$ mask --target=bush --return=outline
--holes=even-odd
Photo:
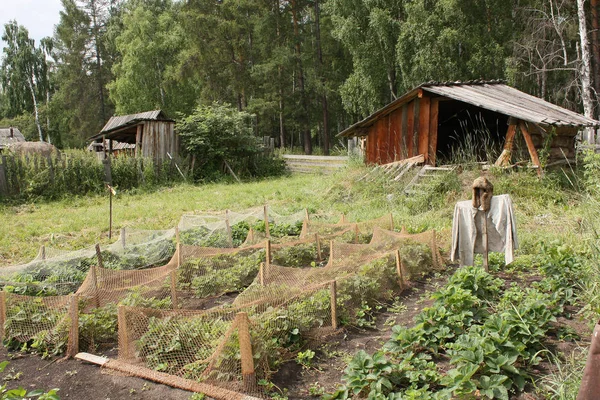
[[[261,177],[275,175],[281,175],[285,170],[285,165],[281,159],[263,156],[259,139],[254,135],[252,121],[254,116],[246,112],[238,111],[231,106],[226,104],[215,103],[209,106],[199,105],[192,114],[182,119],[177,126],[185,150],[196,158],[196,164],[194,170],[194,178],[198,180],[212,180],[219,177],[225,169],[226,162],[239,176],[254,176]]]

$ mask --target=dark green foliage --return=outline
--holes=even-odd
[[[210,106],[198,106],[192,114],[182,119],[176,126],[182,140],[183,146],[188,153],[196,157],[197,163],[194,172],[194,178],[198,180],[211,180],[218,177],[221,173],[226,171],[226,163],[240,176],[266,176],[267,169],[280,175],[284,169],[277,171],[276,166],[283,167],[280,162],[268,164],[264,159],[259,165],[255,162],[257,158],[263,157],[259,139],[254,135],[251,123],[253,116],[246,112],[238,111],[228,105],[216,103]],[[264,168],[261,172],[259,167]]]
[[[544,355],[546,336],[560,334],[555,325],[556,317],[564,313],[563,304],[573,300],[573,294],[556,282],[570,274],[569,268],[551,268],[558,261],[572,266],[577,265],[576,258],[566,250],[555,247],[548,249],[543,268],[546,277],[533,287],[524,289],[516,285],[504,291],[502,281],[493,277],[480,268],[474,267],[461,268],[450,279],[447,286],[434,294],[435,303],[415,318],[417,324],[411,328],[395,326],[391,338],[380,351],[371,356],[363,352],[358,353],[345,371],[343,386],[326,398],[345,399],[360,395],[373,399],[383,398],[392,399],[414,398],[425,399],[447,399],[472,395],[476,392],[484,398],[508,399],[509,395],[521,391],[530,377],[531,367],[538,364]],[[452,368],[443,373],[430,361],[432,357],[448,361]],[[410,376],[407,371],[414,371]]]

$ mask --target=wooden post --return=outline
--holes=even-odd
[[[126,310],[125,306],[118,306],[118,328],[117,326],[119,337],[119,358],[129,359],[132,358],[130,352],[130,347],[127,323],[126,316]]]
[[[335,241],[331,240],[330,241],[329,263],[327,264],[332,264],[333,260],[333,246],[334,242]]]
[[[46,254],[45,245],[42,245],[40,248],[40,255],[42,260],[45,260],[46,258]]]
[[[172,308],[174,309],[178,308],[178,301],[176,288],[177,278],[177,271],[175,270],[170,272],[170,288],[172,304]]]
[[[359,233],[358,224],[356,223],[354,224],[355,236],[355,243],[359,244]]]
[[[538,176],[542,176],[542,170],[537,151],[534,145],[531,137],[526,125],[524,121],[519,121],[519,127],[525,139],[530,156],[533,164],[539,168],[537,172]]]
[[[96,266],[92,265],[90,268],[91,275],[94,294],[94,297],[95,307],[98,308],[100,307],[99,296],[97,281],[97,275]],[[98,267],[103,268],[102,256],[101,253],[99,244],[96,244],[96,253],[98,261]]]
[[[315,233],[315,238],[317,253],[317,259],[318,261],[322,261],[322,255],[320,243],[319,237],[318,233]]]
[[[337,318],[337,285],[335,280],[333,280],[330,284],[330,299],[331,313],[332,327],[335,331],[338,327]]]
[[[112,191],[109,186],[108,194],[109,192],[109,227],[108,238],[111,239],[112,237],[112,208],[113,210],[112,204],[112,200],[113,196]]]
[[[5,325],[7,316],[6,293],[4,290],[0,292],[0,341],[1,343],[4,339],[5,333]]]
[[[483,266],[486,272],[489,272],[488,257],[488,230],[487,215],[487,211],[483,211],[484,222],[483,223],[483,231],[482,235],[483,247]]]
[[[179,244],[180,242],[180,234],[178,226],[175,227],[176,243]]]
[[[101,268],[103,268],[103,263],[100,246],[101,245],[97,244],[95,246],[96,254],[98,262],[98,266]]]
[[[347,222],[346,217],[344,213],[341,214],[340,224],[348,223]]]
[[[225,220],[228,238],[228,244],[230,248],[234,248],[233,244],[232,231],[229,220],[229,210],[226,210],[226,218]]]
[[[264,264],[266,263],[262,263],[260,264],[259,275],[259,281],[261,286],[264,286],[264,280],[265,282],[264,275]]]
[[[269,238],[270,238],[270,233],[268,215],[268,209],[266,204],[264,207],[264,213],[265,229],[266,237]]]
[[[436,237],[436,233],[435,229],[433,230],[432,231],[432,257],[434,264],[434,268],[441,268],[441,261],[438,257],[437,241]]]
[[[250,227],[248,234],[247,240],[251,243],[254,243],[254,231],[252,227]]]
[[[73,358],[79,351],[79,305],[78,306],[79,298],[79,294],[72,294],[70,299],[69,312],[70,322],[68,342],[67,351],[67,358]]]
[[[126,246],[126,228],[124,227],[122,228],[121,229],[121,235],[120,233],[121,239],[121,243],[123,248],[127,247]]]
[[[401,259],[399,249],[395,251],[397,273],[399,277],[399,281],[401,289],[402,290],[404,290],[405,286],[403,274],[403,267]]]
[[[177,262],[177,267],[178,269],[181,265],[182,261],[181,247],[180,238],[180,234],[178,226],[175,227],[176,240],[176,244]]]
[[[271,261],[271,241],[268,239],[267,238],[266,245],[266,260],[265,265],[267,279],[269,276]]]
[[[241,363],[241,367],[244,390],[247,393],[251,393],[257,391],[257,386],[252,350],[250,333],[249,332],[249,321],[247,313],[241,312],[236,315],[236,321],[238,329]]]
[[[389,220],[390,224],[390,230],[393,231],[394,229],[394,224],[393,215],[391,212],[389,215],[390,222]]]
[[[517,127],[517,121],[513,118],[509,118],[509,126],[507,130],[504,148],[501,154],[494,164],[497,166],[504,166],[509,165],[511,160],[512,154],[512,150]]]
[[[308,210],[309,209],[305,208],[305,220],[308,221],[310,220]]]

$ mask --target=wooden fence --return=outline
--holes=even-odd
[[[343,167],[347,164],[348,157],[344,156],[319,156],[297,155],[282,155],[285,161],[289,170],[293,172],[306,173],[321,173],[330,174]]]

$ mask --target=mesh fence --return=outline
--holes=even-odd
[[[323,340],[341,324],[361,326],[379,302],[390,299],[411,281],[443,264],[434,231],[413,235],[386,230],[394,225],[390,215],[368,222],[328,224],[305,220],[302,226],[294,219],[307,216],[305,212],[289,216],[265,215],[265,208],[246,213],[184,216],[176,229],[164,231],[141,231],[127,228],[115,242],[101,250],[88,249],[73,253],[44,248],[32,263],[1,270],[0,326],[6,343],[14,347],[27,346],[49,354],[58,354],[66,349],[69,355],[79,350],[93,352],[119,341],[119,359],[125,362],[255,395],[263,395],[256,382],[268,377],[277,364],[313,343]],[[200,228],[204,229],[199,243],[213,246],[185,245],[184,235]],[[47,297],[22,296],[11,283],[15,276],[32,281],[23,283],[24,292]],[[246,237],[232,248],[235,225]]]

